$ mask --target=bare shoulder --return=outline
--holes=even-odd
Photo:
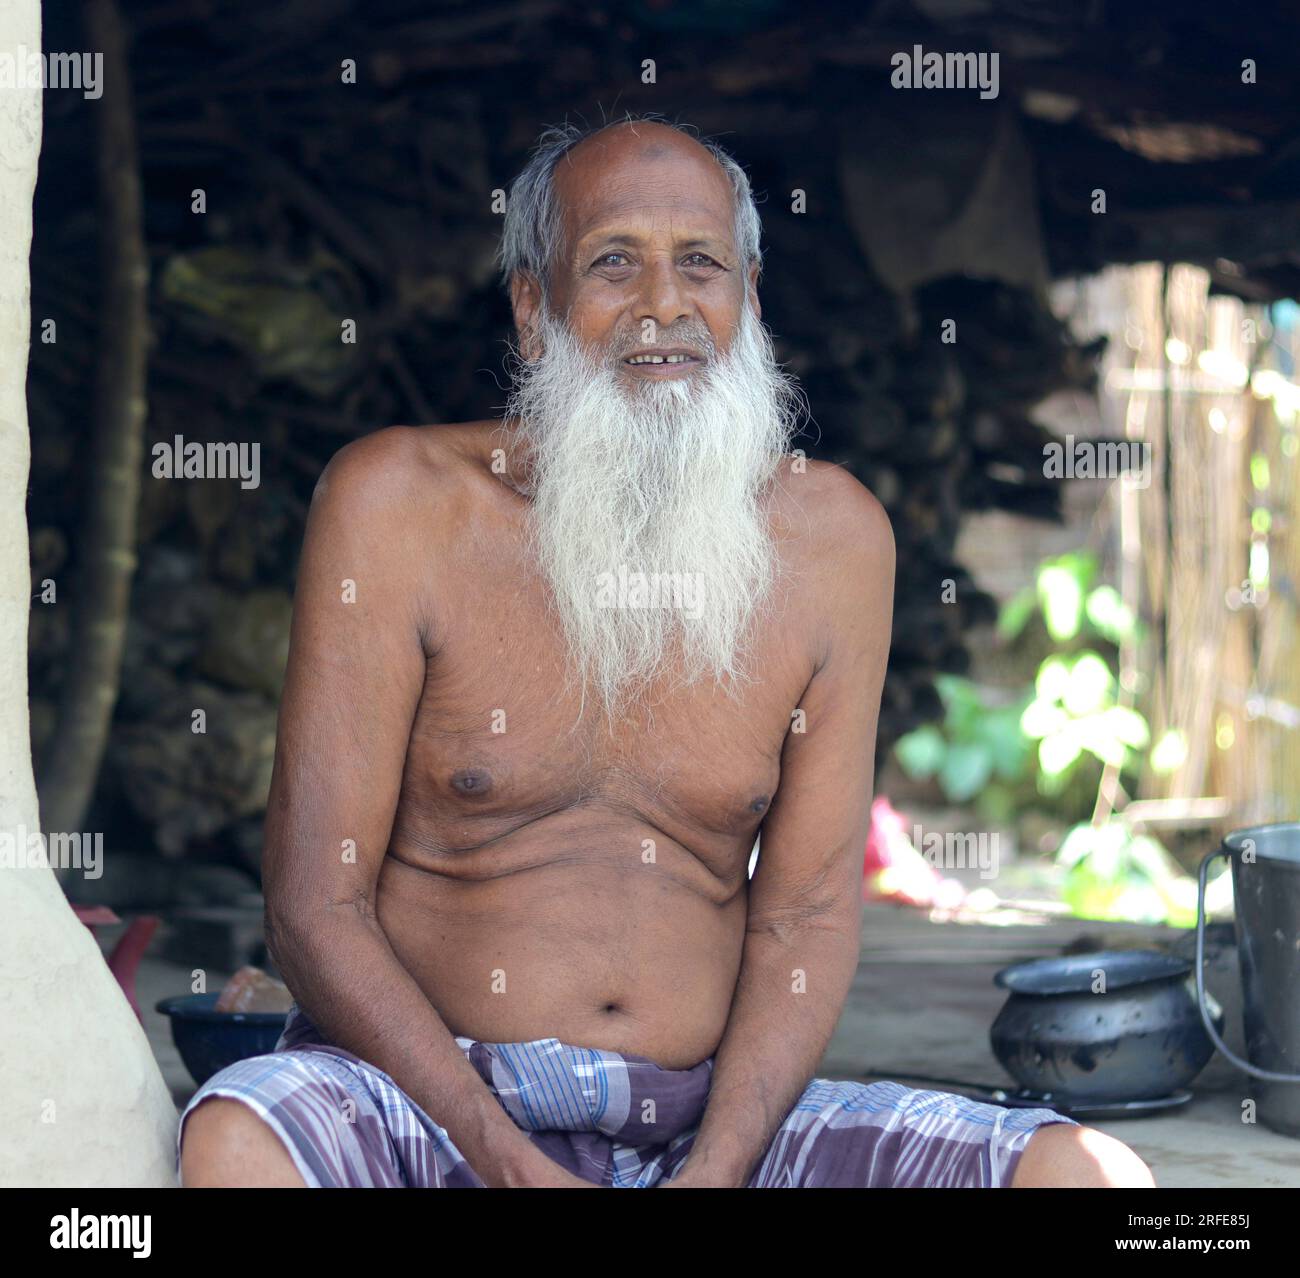
[[[896,552],[891,522],[881,502],[845,467],[820,460],[800,460],[796,467],[793,459],[782,480],[782,521],[807,547],[820,565],[831,568],[832,574],[848,569],[859,579],[863,571],[869,575],[886,574],[892,577]]]
[[[444,428],[395,426],[383,429],[350,442],[336,453],[322,472],[313,495],[313,505],[325,504],[334,505],[343,500],[362,503],[369,514],[375,514],[387,507],[398,505],[415,495],[429,492],[432,485],[448,480],[456,467],[456,453],[436,432]]]
[[[791,458],[778,487],[774,522],[793,570],[792,590],[800,605],[791,615],[803,618],[805,637],[814,671],[824,669],[835,651],[851,654],[835,668],[854,672],[862,660],[879,661],[888,648],[895,580],[895,544],[890,520],[882,504],[847,468],[825,462]]]
[[[379,633],[386,627],[420,636],[427,652],[436,646],[438,604],[443,587],[440,565],[460,519],[470,486],[470,466],[455,427],[389,427],[357,439],[340,449],[322,472],[313,495],[299,569],[295,608],[332,608],[341,580],[357,583],[358,615],[365,615]]]
[[[482,467],[474,458],[486,423],[461,425],[385,428],[348,443],[335,454],[319,477],[312,499],[308,535],[320,536],[325,529],[348,529],[350,541],[362,537],[373,545],[387,541],[396,552],[408,544],[432,552],[463,523],[469,506],[482,497]]]

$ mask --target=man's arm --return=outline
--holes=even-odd
[[[716,1055],[709,1100],[692,1151],[671,1186],[743,1186],[815,1070],[836,1025],[856,969],[860,947],[862,857],[869,826],[877,718],[891,631],[895,549],[888,519],[877,500],[845,473],[824,536],[815,575],[819,614],[826,619],[821,660],[801,700],[805,731],[792,727],[783,749],[781,783],[762,830],[759,860],[752,883],[741,968],[726,1030]]]
[[[269,945],[294,997],[330,1040],[382,1069],[447,1132],[488,1186],[557,1181],[558,1166],[546,1159],[513,1123],[467,1060],[437,1012],[395,955],[375,916],[375,892],[399,797],[410,732],[426,676],[426,648],[437,621],[420,601],[434,597],[436,570],[429,549],[429,504],[437,499],[429,461],[413,432],[397,429],[365,438],[345,448],[328,467],[314,494],[297,582],[290,653],[282,702],[265,837],[264,875]]]

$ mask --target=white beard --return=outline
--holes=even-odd
[[[691,686],[708,674],[731,695],[750,678],[746,670],[753,626],[781,572],[763,501],[798,428],[803,396],[775,362],[770,336],[746,304],[730,349],[719,357],[704,325],[680,326],[657,335],[655,345],[686,345],[707,354],[706,362],[686,379],[625,386],[621,360],[637,343],[614,339],[608,355],[591,355],[564,324],[545,312],[537,330],[544,352],[537,361],[517,367],[506,417],[515,417],[527,467],[532,549],[565,634],[572,679],[595,695],[610,717],[643,699],[653,684],[672,673],[680,686]]]

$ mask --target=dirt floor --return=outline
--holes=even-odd
[[[819,1071],[823,1076],[862,1079],[890,1078],[918,1087],[935,1085],[908,1078],[907,1071],[998,1085],[1011,1084],[991,1054],[987,1031],[1006,995],[992,983],[995,971],[1011,962],[1058,953],[1082,937],[1086,949],[1159,945],[1181,935],[1171,929],[1081,922],[1072,919],[1032,917],[1003,908],[978,920],[931,922],[923,911],[869,905],[864,909],[862,961],[845,1010]],[[1300,1187],[1300,1142],[1242,1120],[1242,1100],[1250,1095],[1244,1077],[1216,1056],[1191,1086],[1195,1098],[1186,1107],[1157,1117],[1092,1124],[1131,1145],[1148,1163],[1162,1187]],[[140,967],[138,991],[150,1040],[175,1100],[183,1104],[195,1087],[172,1046],[167,1020],[152,1010],[158,999],[188,991],[189,971],[149,956]],[[219,989],[226,974],[208,972],[209,988]]]

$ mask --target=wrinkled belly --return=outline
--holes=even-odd
[[[708,875],[688,851],[659,837],[655,863],[567,845],[560,851],[542,853],[531,838],[531,852],[505,859],[525,867],[502,870],[501,858],[475,865],[482,852],[455,853],[442,870],[435,859],[410,857],[399,848],[391,849],[381,873],[376,907],[378,920],[397,956],[454,1033],[484,1041],[513,1042],[552,1037],[571,1044],[644,1056],[667,1068],[686,1068],[714,1054],[725,1028],[738,975],[745,930],[747,881],[743,867],[730,890]]]

